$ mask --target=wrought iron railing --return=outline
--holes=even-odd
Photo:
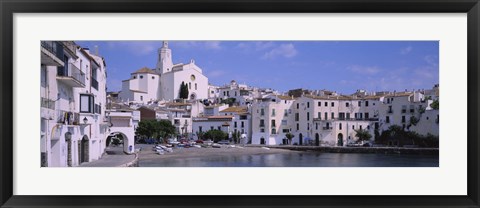
[[[51,109],[55,109],[55,102],[56,101],[52,100],[45,98],[41,97],[41,107]]]
[[[85,73],[84,73],[74,65],[71,63],[65,66],[68,66],[66,67],[58,67],[57,72],[57,76],[64,77],[70,77],[81,83],[83,85],[85,85]]]

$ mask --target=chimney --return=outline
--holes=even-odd
[[[98,54],[99,49],[98,45],[95,45],[94,48],[96,57],[97,55],[98,57],[99,52]]]

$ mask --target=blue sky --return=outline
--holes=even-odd
[[[439,53],[439,43],[435,41],[169,41],[174,63],[187,63],[193,58],[198,66],[203,69],[203,73],[209,78],[209,82],[215,85],[224,85],[232,80],[252,86],[276,89],[282,92],[291,89],[299,88],[314,89],[326,89],[345,94],[352,94],[358,89],[365,89],[369,91],[426,89],[430,89],[433,85],[439,83],[438,57]],[[157,55],[157,49],[162,46],[162,41],[76,41],[76,43],[93,51],[95,46],[98,46],[99,54],[106,59],[108,77],[107,82],[108,91],[121,91],[121,80],[129,79],[130,73],[145,66],[151,68],[156,67]]]

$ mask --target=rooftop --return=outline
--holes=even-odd
[[[145,73],[156,74],[155,71],[154,71],[147,67],[144,67],[130,74]]]

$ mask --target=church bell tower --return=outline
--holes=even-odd
[[[172,60],[172,56],[171,49],[168,48],[168,43],[167,41],[163,41],[162,47],[159,49],[158,50],[158,58],[157,65],[156,69],[157,73],[162,74],[172,71],[173,64]]]

